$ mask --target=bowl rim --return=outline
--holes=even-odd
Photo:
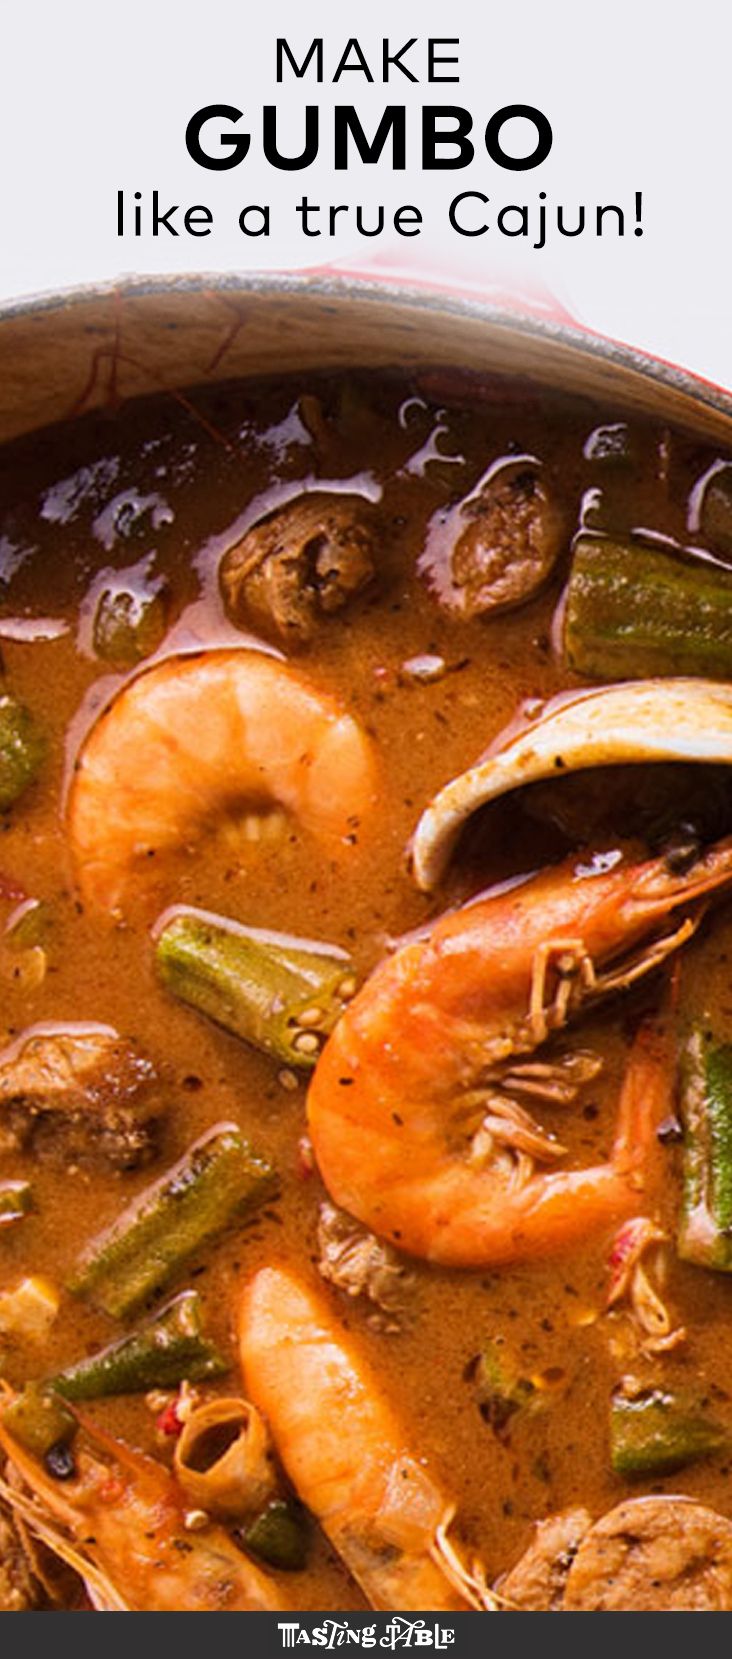
[[[358,301],[399,306],[481,322],[494,329],[556,343],[658,383],[732,419],[732,392],[700,375],[641,348],[622,342],[552,311],[551,302],[530,301],[517,287],[515,298],[509,290],[501,290],[502,303],[452,284],[428,277],[406,281],[355,271],[343,271],[325,266],[307,271],[260,270],[255,272],[195,272],[133,275],[101,282],[91,282],[0,300],[0,338],[3,323],[59,311],[65,312],[94,301],[217,291],[225,294],[286,295],[348,303]]]

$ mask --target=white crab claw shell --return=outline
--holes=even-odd
[[[548,702],[537,717],[517,732],[514,725],[499,735],[483,759],[447,784],[437,795],[420,817],[410,848],[414,879],[421,890],[430,892],[440,881],[465,821],[481,806],[526,784],[563,773],[601,766],[668,761],[732,764],[732,684],[689,678],[659,678],[584,689]]]

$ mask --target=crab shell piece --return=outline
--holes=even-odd
[[[483,759],[443,787],[421,816],[410,847],[412,871],[419,889],[433,891],[443,875],[465,821],[481,806],[524,785],[562,773],[602,766],[667,761],[732,764],[732,684],[689,678],[659,678],[584,689],[549,701],[533,721],[517,730],[514,724],[498,736]]]

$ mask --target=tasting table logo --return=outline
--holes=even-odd
[[[398,1648],[429,1648],[443,1650],[455,1643],[455,1627],[422,1618],[409,1619],[400,1616],[391,1618],[383,1628],[375,1624],[355,1625],[344,1619],[325,1619],[321,1624],[308,1626],[297,1620],[277,1621],[283,1648],[294,1648],[301,1645],[310,1645],[330,1649],[352,1645],[367,1649],[377,1647],[394,1650]]]

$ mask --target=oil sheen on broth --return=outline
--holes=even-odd
[[[509,796],[475,818],[436,894],[419,892],[404,855],[423,808],[517,717],[593,677],[568,665],[561,619],[576,531],[696,571],[695,560],[723,581],[732,552],[732,488],[725,502],[726,457],[684,432],[519,381],[427,370],[411,380],[398,372],[252,381],[194,390],[186,404],[157,394],[23,439],[6,448],[0,486],[0,587],[4,688],[30,710],[47,743],[37,777],[0,818],[0,955],[3,1037],[8,1044],[34,1025],[100,1022],[133,1043],[156,1065],[164,1111],[155,1160],[128,1169],[9,1135],[0,1176],[32,1185],[33,1212],[0,1236],[3,1289],[39,1275],[61,1290],[60,1306],[41,1343],[23,1330],[1,1337],[2,1370],[11,1388],[51,1375],[124,1334],[122,1325],[63,1288],[89,1241],[214,1123],[235,1121],[278,1172],[279,1190],[248,1220],[199,1252],[168,1287],[199,1292],[207,1333],[230,1363],[229,1375],[197,1387],[204,1397],[239,1394],[235,1332],[239,1287],[273,1261],[317,1284],[319,1209],[327,1197],[305,1140],[307,1076],[222,1029],[166,990],[156,969],[152,928],[173,904],[342,948],[361,983],[397,941],[471,895],[575,853],[587,863],[632,841],[636,858],[671,850],[680,860],[732,829],[732,809],[723,768],[666,767],[586,773]],[[676,1258],[681,1159],[672,1087],[660,1144],[664,1175],[652,1218],[669,1236],[662,1294],[686,1340],[652,1362],[623,1350],[623,1315],[607,1315],[609,1226],[558,1254],[466,1271],[408,1259],[394,1318],[364,1296],[322,1286],[334,1316],[370,1364],[417,1450],[456,1503],[461,1550],[480,1557],[492,1583],[519,1558],[537,1520],[580,1503],[596,1518],[628,1496],[679,1491],[728,1514],[729,1467],[724,1449],[673,1472],[627,1478],[611,1469],[604,1404],[630,1371],[672,1390],[693,1386],[729,1433],[727,1277]],[[149,660],[252,644],[291,661],[298,676],[356,718],[378,757],[378,801],[345,856],[334,856],[288,817],[246,818],[134,873],[119,917],[87,901],[70,857],[65,808],[79,752],[100,711]],[[635,1027],[671,995],[679,1029],[712,1018],[718,1043],[732,1033],[729,920],[721,901],[669,969],[583,1014],[566,1041],[603,1061],[571,1106],[538,1102],[536,1118],[565,1145],[569,1164],[601,1164],[610,1152],[618,1097]],[[336,506],[364,517],[373,575],[313,614],[309,638],[267,624],[262,588],[221,584],[227,556],[264,521],[264,557],[280,544],[266,527],[317,496],[322,514]],[[506,588],[506,603],[486,608],[468,550],[467,576],[448,563],[459,505],[479,497],[487,479],[544,493],[525,596]],[[280,1577],[285,1606],[342,1609],[367,1605],[331,1542],[313,1526],[305,1565]],[[95,1422],[169,1465],[173,1445],[142,1392],[97,1400],[84,1408]],[[148,619],[134,665],[104,643],[100,604],[108,593],[127,594]],[[486,1402],[485,1349],[530,1387],[532,1406],[502,1413]],[[41,943],[20,949],[9,924],[26,898],[44,901]],[[108,800],[110,834],[130,811],[125,782]],[[317,540],[318,508],[290,533]],[[651,654],[649,673],[670,671]]]

